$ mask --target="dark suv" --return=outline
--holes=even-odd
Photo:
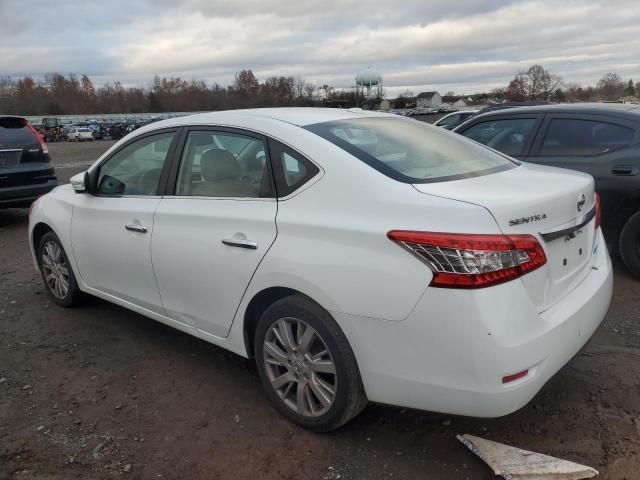
[[[577,170],[590,174],[595,178],[596,190],[600,195],[603,211],[602,226],[608,242],[615,242],[623,260],[633,274],[640,277],[640,105],[624,104],[559,104],[505,109],[477,115],[456,128],[455,132],[523,161]]]
[[[57,185],[57,181],[47,148],[41,136],[24,118],[13,116],[6,116],[0,115],[0,208],[17,207],[27,207],[38,197],[50,191]]]

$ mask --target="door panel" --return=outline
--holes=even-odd
[[[153,238],[151,248],[155,272],[166,313],[169,317],[216,336],[223,337],[227,335],[238,306],[254,272],[276,237],[275,221],[277,206],[275,199],[245,200],[165,197],[156,212]],[[255,248],[243,248],[242,243],[254,242]]]
[[[73,252],[76,259],[81,277],[88,286],[130,302],[158,313],[162,313],[162,307],[151,262],[150,250],[154,213],[160,201],[160,197],[144,198],[135,198],[127,197],[115,198],[99,197],[88,195],[78,195],[73,210],[71,231]],[[128,230],[126,225],[147,228],[146,233]]]
[[[184,138],[181,158],[174,163],[168,189],[176,195],[166,195],[160,203],[155,218],[151,250],[155,273],[166,314],[175,320],[189,324],[201,331],[220,337],[227,336],[238,306],[255,270],[275,239],[277,203],[273,194],[273,182],[265,138],[259,135],[232,129],[193,127]]]

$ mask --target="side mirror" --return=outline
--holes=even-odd
[[[87,186],[89,182],[89,177],[88,172],[82,172],[71,177],[70,182],[76,194],[77,193],[86,193],[88,189]]]

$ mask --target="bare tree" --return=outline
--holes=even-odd
[[[620,99],[623,96],[625,87],[621,77],[616,73],[608,72],[598,82],[596,86],[601,96],[606,100],[612,101]]]

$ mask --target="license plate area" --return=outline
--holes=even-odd
[[[585,268],[591,258],[594,235],[593,225],[589,224],[581,228],[559,238],[557,238],[547,243],[547,247],[548,263],[553,283],[560,283],[566,280]]]
[[[0,168],[4,167],[8,167],[18,165],[20,161],[22,153],[22,150],[0,150]]]

